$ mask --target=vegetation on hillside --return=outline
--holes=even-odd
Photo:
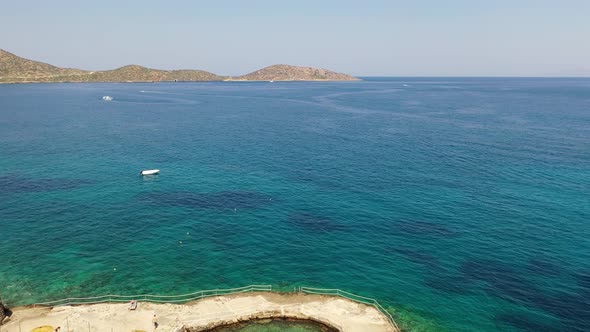
[[[40,62],[30,60],[19,57],[13,54],[0,49],[0,81],[7,77],[28,79],[29,78],[35,78],[42,79],[59,76],[77,76],[85,74],[86,72],[78,69],[62,68]]]
[[[58,67],[44,63],[26,59],[0,49],[0,83],[39,82],[147,82],[170,81],[220,81],[224,80],[287,81],[300,81],[331,80],[336,81],[357,79],[351,76],[322,69],[284,65],[274,65],[234,79],[221,76],[203,70],[161,70],[148,68],[137,65],[129,65],[114,70],[98,71],[88,71],[77,69]]]
[[[231,80],[236,80],[275,81],[303,81],[324,80],[337,81],[356,80],[358,79],[349,75],[318,68],[293,66],[289,65],[280,64],[278,65],[273,65],[233,79]]]

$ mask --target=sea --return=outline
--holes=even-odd
[[[301,286],[339,289],[378,300],[406,331],[590,331],[590,78],[407,78],[371,77],[351,82],[257,82],[0,84],[0,294],[5,304],[17,306],[64,298],[117,294],[183,294],[200,290],[268,284],[281,291],[292,291]],[[139,176],[145,169],[160,169],[159,176]]]

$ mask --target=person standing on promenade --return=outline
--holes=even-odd
[[[156,314],[154,314],[152,320],[153,326],[154,324],[154,329],[157,329],[158,325],[157,317]]]

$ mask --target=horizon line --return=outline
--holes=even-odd
[[[401,75],[379,74],[375,75],[357,74],[351,74],[339,71],[336,73],[340,73],[352,76],[358,78],[442,78],[577,78],[579,79],[590,78],[590,74],[583,74],[579,76],[574,76],[568,75],[564,76],[558,75],[548,75],[544,74],[538,75],[456,75]],[[205,69],[179,68],[175,69],[168,69],[156,68],[134,63],[124,65],[111,69],[91,70],[93,69],[84,69],[76,67],[63,67],[52,64],[43,60],[34,60],[30,58],[26,58],[6,50],[0,47],[0,51],[2,51],[27,60],[38,62],[64,69],[76,69],[86,71],[107,71],[114,70],[129,66],[139,66],[149,69],[167,71],[188,70],[201,71],[205,71],[221,77],[225,77],[244,76],[244,74],[230,74],[232,75],[221,74],[221,75]],[[321,67],[316,67],[305,65],[292,65],[285,63],[275,63],[254,70],[248,74],[252,73],[261,69],[277,65],[283,65],[299,67],[304,67],[334,71],[334,70]]]

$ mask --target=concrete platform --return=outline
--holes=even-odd
[[[374,307],[336,296],[258,292],[212,297],[185,304],[159,304],[139,302],[138,309],[131,311],[128,303],[109,303],[49,308],[34,308],[28,307],[14,308],[11,320],[0,327],[0,332],[29,332],[37,327],[44,326],[61,327],[60,332],[112,332],[119,331],[130,332],[135,330],[172,332],[183,331],[183,327],[190,327],[193,331],[198,331],[251,319],[260,318],[283,317],[314,320],[345,332],[399,332],[386,316]],[[159,327],[154,329],[152,321],[155,313]]]

